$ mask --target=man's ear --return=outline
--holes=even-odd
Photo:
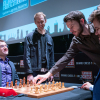
[[[85,24],[84,23],[84,19],[82,17],[80,20],[81,25]]]
[[[36,21],[34,20],[35,25],[36,23]]]
[[[47,19],[45,19],[45,24],[47,21]]]

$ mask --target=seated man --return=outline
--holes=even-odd
[[[13,63],[13,62],[10,61],[6,56],[8,55],[8,51],[7,44],[5,43],[6,42],[0,39],[0,87],[6,87],[6,83],[9,82],[9,87],[12,80],[14,85],[15,84],[15,80],[18,80],[17,83],[18,85],[19,82],[19,78],[16,72],[15,67]]]
[[[93,89],[94,85],[93,85],[89,82],[84,83],[81,87],[81,88],[93,91]]]

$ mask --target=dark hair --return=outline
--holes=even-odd
[[[94,23],[93,22],[95,18],[100,22],[100,9],[96,10],[94,10],[90,15],[88,19],[90,23]]]
[[[4,40],[0,39],[0,42],[6,42]]]
[[[79,22],[81,21],[79,20],[83,18],[84,20],[85,25],[87,22],[84,15],[81,11],[71,11],[69,14],[64,17],[64,22],[67,22],[69,20],[75,20]]]

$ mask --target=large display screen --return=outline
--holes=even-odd
[[[71,11],[75,10],[79,10],[83,12],[85,16],[87,21],[88,21],[88,18],[91,13],[91,12],[95,10],[99,4],[99,1],[97,0],[91,2],[91,0],[86,0],[82,1],[78,0],[0,0],[0,39],[6,40],[5,41],[9,44],[15,43],[17,42],[24,41],[25,36],[31,32],[36,28],[36,26],[34,22],[34,14],[38,12],[44,12],[42,13],[46,14],[47,20],[47,22],[45,26],[45,29],[47,29],[52,37],[69,34],[71,34],[65,23],[63,22],[63,18]]]

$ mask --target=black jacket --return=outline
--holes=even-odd
[[[24,63],[26,70],[27,73],[30,74],[28,73],[33,73],[33,71],[40,71],[41,67],[41,53],[40,40],[37,35],[37,29],[34,30],[34,31],[30,33],[25,37],[25,41],[24,44],[25,42],[24,47]],[[47,30],[46,32],[48,34],[44,34],[46,35],[46,55],[47,65],[47,69],[50,69],[54,64],[54,46],[53,41],[50,35],[49,36]]]

